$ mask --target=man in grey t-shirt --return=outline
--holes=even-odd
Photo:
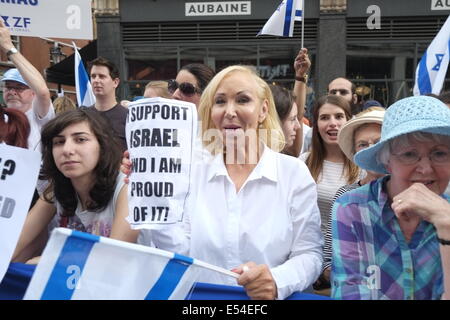
[[[117,102],[115,91],[120,82],[118,69],[112,62],[102,57],[99,57],[89,63],[89,71],[93,92],[96,98],[96,102],[92,107],[110,122],[113,133],[122,147],[122,152],[127,149],[125,134],[125,124],[128,110]]]

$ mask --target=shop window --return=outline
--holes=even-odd
[[[137,81],[164,80],[173,79],[176,75],[177,71],[176,67],[177,63],[176,59],[170,59],[168,60],[128,60],[128,81]]]
[[[396,83],[394,85],[391,77],[393,58],[367,57],[347,57],[347,78],[352,80],[356,86],[356,91],[360,103],[369,100],[378,100],[383,106],[388,106],[394,98],[395,93],[393,93],[394,89],[398,87]],[[398,84],[401,84],[400,80]]]

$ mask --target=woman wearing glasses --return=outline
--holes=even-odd
[[[198,107],[200,100],[201,94],[215,74],[211,68],[203,64],[197,63],[194,63],[183,66],[179,71],[175,80],[170,80],[168,85],[169,93],[171,93],[173,99],[194,103]]]
[[[376,144],[357,153],[354,158],[356,163],[364,169],[389,175],[346,193],[338,199],[333,207],[332,228],[333,232],[332,287],[332,297],[342,299],[450,299],[450,208],[449,199],[442,195],[450,179],[450,109],[434,97],[417,96],[403,99],[393,104],[386,112],[383,122],[381,140]]]
[[[173,80],[169,80],[167,90],[173,99],[194,103],[198,109],[200,98],[203,91],[216,73],[209,67],[203,64],[197,63],[192,63],[182,67],[178,73],[176,79]],[[125,167],[128,165],[130,156],[127,150],[123,154],[123,158],[122,162]],[[199,146],[199,157],[205,157],[206,152]],[[123,100],[124,105],[128,105],[129,101]],[[144,97],[150,97],[152,96],[144,94]],[[128,178],[124,180],[128,183]],[[201,145],[200,140],[198,145]],[[146,93],[148,88],[146,86]],[[122,170],[126,172],[126,169]]]

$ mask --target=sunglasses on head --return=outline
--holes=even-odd
[[[173,94],[178,88],[184,95],[189,96],[191,96],[197,93],[201,93],[200,89],[196,88],[193,84],[187,82],[179,83],[175,80],[169,80],[168,85],[168,90],[170,94]]]

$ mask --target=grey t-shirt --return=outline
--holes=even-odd
[[[124,107],[118,103],[112,108],[106,111],[100,111],[93,106],[91,107],[98,112],[108,120],[121,147],[122,152],[128,149],[127,147],[125,131],[126,117],[127,117],[128,109]]]

